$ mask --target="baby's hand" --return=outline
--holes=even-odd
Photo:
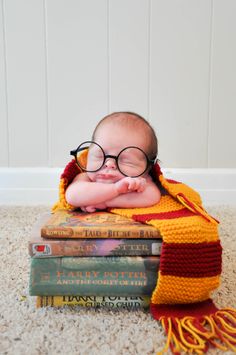
[[[141,177],[134,178],[128,177],[126,177],[122,179],[115,183],[117,191],[120,194],[131,192],[143,192],[145,188],[146,183],[146,179]]]
[[[81,209],[84,213],[85,212],[91,213],[96,211],[97,210],[103,210],[107,208],[106,204],[104,203],[99,203],[99,204],[92,206],[85,206],[81,207]]]
[[[80,207],[83,212],[91,213],[96,211],[96,208],[93,206],[83,206],[85,207]]]

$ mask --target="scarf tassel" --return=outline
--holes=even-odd
[[[200,355],[206,353],[210,346],[225,351],[230,350],[236,353],[236,310],[228,308],[226,309],[218,310],[214,313],[198,317],[196,316],[187,316],[180,318],[177,316],[169,316],[165,315],[160,317],[159,319],[167,336],[166,343],[162,351],[158,352],[157,355],[162,355],[170,349],[174,355],[178,355],[182,352],[192,354],[198,354]]]

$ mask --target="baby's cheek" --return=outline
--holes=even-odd
[[[89,177],[90,181],[95,182],[96,182],[96,177],[97,173],[87,172],[87,176]]]

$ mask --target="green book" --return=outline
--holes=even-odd
[[[132,257],[128,256],[122,257],[66,257],[44,258],[31,258],[31,268],[29,289],[32,296],[78,295],[115,296],[133,296],[150,295],[156,286],[160,257],[156,256],[146,256],[148,257],[138,256]]]

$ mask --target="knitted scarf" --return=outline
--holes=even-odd
[[[221,270],[221,258],[222,250],[218,234],[218,222],[203,209],[199,194],[185,184],[169,179],[165,179],[158,164],[155,164],[151,172],[153,179],[158,185],[162,193],[161,201],[153,206],[145,208],[133,208],[129,209],[115,208],[110,209],[110,212],[132,218],[137,221],[154,226],[160,231],[163,241],[156,287],[152,293],[150,311],[154,318],[160,321],[167,335],[167,341],[162,353],[170,349],[175,354],[180,354],[181,352],[203,354],[211,345],[224,351],[229,350],[236,352],[236,310],[230,308],[218,310],[210,298],[210,293],[219,286]],[[60,179],[59,194],[59,200],[53,208],[53,212],[59,209],[75,209],[65,201],[65,192],[67,187],[81,170],[73,159],[66,167]],[[81,159],[86,159],[86,153],[81,155]]]

